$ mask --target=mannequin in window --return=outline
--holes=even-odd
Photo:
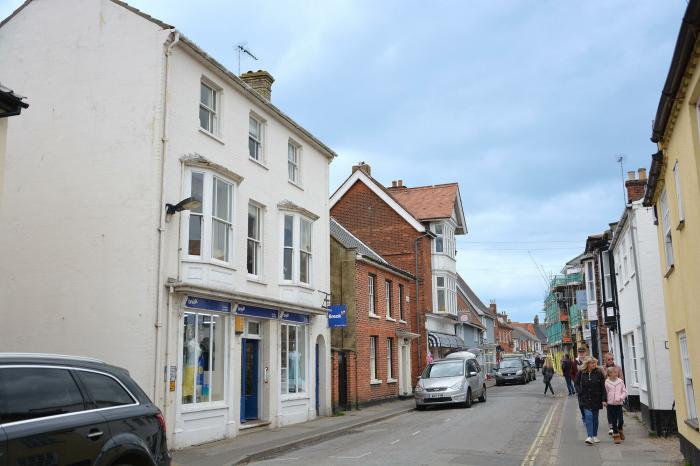
[[[195,365],[197,359],[196,355],[198,347],[194,337],[194,327],[190,325],[185,326],[185,336],[183,348],[183,371],[182,394],[184,403],[192,403],[194,400],[194,387]]]

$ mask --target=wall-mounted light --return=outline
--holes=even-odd
[[[198,207],[202,205],[201,201],[193,197],[189,197],[185,199],[174,205],[172,204],[166,204],[166,214],[171,215],[184,210],[191,210]]]

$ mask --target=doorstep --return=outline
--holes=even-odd
[[[240,425],[239,430],[248,430],[257,428],[267,426],[271,424],[271,422],[266,420],[251,420],[253,421],[248,421]]]

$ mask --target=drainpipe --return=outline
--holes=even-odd
[[[163,269],[163,255],[165,225],[166,221],[164,192],[165,182],[165,160],[167,153],[167,111],[168,89],[168,80],[170,63],[169,58],[173,47],[180,41],[180,35],[178,31],[174,31],[172,35],[172,40],[164,48],[164,75],[163,79],[162,112],[161,160],[160,169],[160,197],[158,206],[160,215],[158,231],[158,259],[156,277],[156,308],[155,331],[155,361],[153,393],[154,398],[156,398],[158,381],[162,363],[160,355],[161,351],[161,328],[163,327],[161,311],[163,290],[161,288],[161,277]],[[162,404],[163,409],[165,409],[167,395],[166,391]],[[167,380],[167,378],[164,369],[164,380]]]
[[[420,314],[418,305],[419,299],[419,292],[418,263],[418,243],[421,238],[433,236],[428,230],[427,232],[419,236],[415,240],[414,246],[415,256],[415,282],[416,286],[415,299],[415,303],[414,308],[416,316],[416,327],[418,335],[417,342],[418,347],[417,350],[418,361],[417,362],[419,373],[421,372],[420,370],[422,359],[421,359]],[[427,334],[427,328],[426,330],[426,336]]]
[[[645,358],[644,360],[645,364],[646,377],[645,377],[647,386],[649,406],[650,411],[654,409],[652,385],[652,379],[649,368],[649,357],[651,356],[648,351],[646,325],[643,301],[641,293],[642,282],[641,281],[640,270],[638,266],[637,253],[637,238],[636,216],[630,214],[630,231],[632,239],[633,257],[636,276],[637,288],[637,294],[642,335],[642,341]]]

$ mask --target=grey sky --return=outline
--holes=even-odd
[[[685,0],[564,2],[495,0],[434,2],[396,1],[235,2],[220,0],[133,0],[128,3],[175,26],[230,69],[238,70],[234,44],[245,40],[260,61],[243,60],[242,69],[267,69],[275,78],[273,102],[341,154],[331,167],[332,190],[349,174],[351,164],[361,160],[371,164],[374,176],[385,184],[400,178],[409,186],[459,181],[470,234],[458,239],[458,270],[485,302],[492,299],[515,320],[528,321],[542,308],[544,284],[526,250],[548,271],[556,272],[583,248],[586,236],[603,230],[620,216],[623,206],[617,154],[625,154],[625,170],[648,166],[654,146],[649,140],[651,124],[686,4]],[[0,18],[8,15],[21,0],[0,0]]]

